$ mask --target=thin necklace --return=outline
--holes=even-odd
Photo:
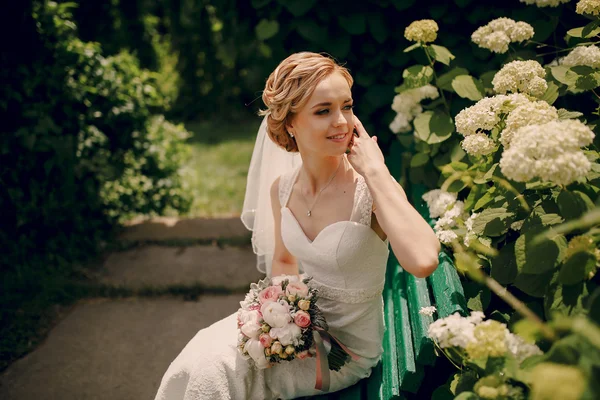
[[[343,160],[339,163],[337,168],[336,170],[328,182],[319,192],[316,197],[316,198],[311,207],[306,207],[308,208],[307,216],[311,218],[312,211],[321,194],[324,190],[326,188],[327,188],[334,178],[339,170],[341,165],[345,160],[343,156],[342,155]],[[303,197],[306,204],[308,206],[308,203],[303,193],[302,196]]]

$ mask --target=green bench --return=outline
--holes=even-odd
[[[374,368],[371,376],[346,389],[335,393],[313,397],[317,399],[346,400],[355,400],[362,399],[375,400],[404,399],[406,393],[416,393],[421,385],[425,366],[433,366],[436,360],[433,342],[427,336],[428,325],[436,319],[446,317],[456,312],[467,315],[467,307],[461,282],[450,257],[443,250],[439,256],[439,267],[429,278],[417,278],[403,270],[391,250],[387,266],[385,287],[383,291],[386,328],[383,345],[384,351],[381,362]],[[433,221],[429,217],[427,206],[421,197],[425,191],[424,186],[412,186],[409,195],[415,208],[433,225]],[[433,318],[419,314],[420,308],[433,305],[438,309]]]

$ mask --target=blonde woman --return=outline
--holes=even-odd
[[[288,56],[269,76],[262,96],[266,108],[251,162],[242,219],[248,228],[253,230],[253,247],[258,256],[258,267],[270,276],[308,274],[319,289],[318,305],[326,317],[330,332],[359,357],[330,374],[329,392],[341,390],[370,375],[381,356],[384,326],[382,293],[389,245],[405,270],[418,277],[427,277],[437,268],[440,245],[432,229],[407,200],[404,190],[390,175],[375,137],[370,137],[358,118],[353,114],[352,78],[347,69],[325,55],[303,52]],[[198,332],[169,367],[162,380],[156,399],[178,400],[223,399],[287,399],[324,393],[315,388],[316,362],[314,358],[296,359],[261,370],[240,355],[237,347],[237,322],[234,314]]]

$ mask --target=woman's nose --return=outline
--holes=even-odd
[[[342,112],[341,111],[337,113],[334,119],[334,126],[338,127],[339,126],[346,125],[348,122]]]

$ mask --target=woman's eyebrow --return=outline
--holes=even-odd
[[[333,104],[330,102],[321,102],[323,103],[319,103],[313,106],[312,108],[315,108],[321,106],[330,106]],[[344,104],[352,101],[352,99],[350,97],[343,102]]]

